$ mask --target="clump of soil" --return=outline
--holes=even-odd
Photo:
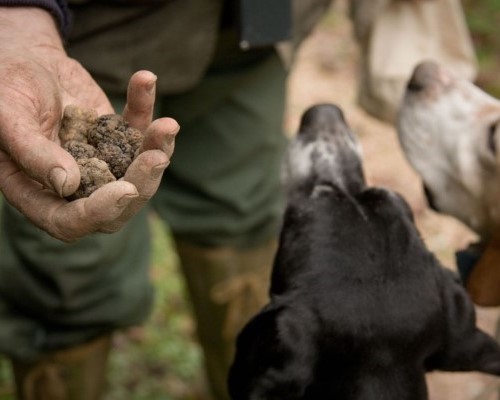
[[[62,146],[67,151],[75,158],[80,169],[81,175],[80,186],[70,199],[87,197],[104,184],[117,180],[124,176],[127,169],[137,155],[141,146],[143,138],[142,132],[129,126],[119,114],[111,114],[99,116],[95,110],[82,108],[75,105],[70,105],[65,108],[59,134]]]

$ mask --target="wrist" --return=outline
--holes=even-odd
[[[61,37],[56,22],[50,12],[38,7],[0,7],[0,48],[10,48],[20,50],[19,46],[28,48],[27,50],[32,51],[41,48],[59,50],[64,51]]]
[[[0,7],[34,7],[46,10],[46,11],[50,12],[55,19],[60,32],[62,33],[63,37],[67,36],[70,27],[71,19],[70,11],[66,0],[0,0]]]

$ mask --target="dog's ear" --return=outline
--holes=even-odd
[[[231,400],[295,399],[302,399],[308,385],[312,380],[317,352],[315,345],[316,332],[317,328],[311,314],[308,310],[292,310],[283,306],[268,306],[251,320],[244,328],[237,339],[235,359],[229,371],[228,384]]]
[[[399,193],[393,192],[394,200],[397,206],[401,211],[404,216],[405,216],[414,223],[415,221],[414,219],[414,215],[412,210],[408,203]]]
[[[414,217],[412,209],[403,197],[399,193],[386,189],[378,187],[371,187],[360,194],[359,198],[366,207],[370,209],[383,206],[388,214],[393,215],[397,218],[402,217],[408,219],[414,224]]]
[[[500,346],[494,339],[477,328],[475,310],[471,301],[456,274],[446,268],[438,267],[438,279],[444,314],[443,324],[444,330],[444,335],[438,349],[434,355],[427,360],[426,366],[429,370],[434,369],[450,371],[477,371],[491,374],[500,375]]]

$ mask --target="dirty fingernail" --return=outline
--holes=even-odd
[[[55,191],[62,197],[63,197],[64,190],[64,186],[66,182],[67,178],[67,173],[63,168],[59,167],[55,167],[50,171],[49,176],[49,181]]]
[[[137,192],[134,193],[130,193],[125,195],[120,198],[117,202],[120,207],[123,207],[127,205],[133,199],[139,196]]]
[[[165,163],[159,164],[152,169],[151,176],[155,179],[159,178],[165,170],[169,164],[169,162],[167,162]]]
[[[156,79],[155,79],[151,81],[146,85],[146,89],[149,94],[152,94],[154,92],[156,83]]]

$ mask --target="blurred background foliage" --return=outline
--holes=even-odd
[[[156,300],[153,313],[147,324],[119,334],[115,339],[111,360],[109,380],[109,392],[105,400],[192,400],[197,399],[200,391],[203,386],[201,372],[202,359],[200,350],[195,340],[194,325],[190,315],[189,305],[186,301],[184,283],[178,272],[178,263],[168,230],[159,219],[152,215],[153,242],[153,255],[152,276],[156,290]],[[466,15],[480,64],[480,71],[476,82],[487,91],[496,97],[500,97],[500,10],[500,0],[463,0]],[[0,400],[14,400],[10,369],[7,360],[0,358]],[[327,15],[326,22],[331,23],[337,19]]]
[[[473,41],[479,61],[480,69],[477,79],[477,84],[496,97],[500,97],[500,0],[462,0],[466,14],[467,22],[470,28]]]

